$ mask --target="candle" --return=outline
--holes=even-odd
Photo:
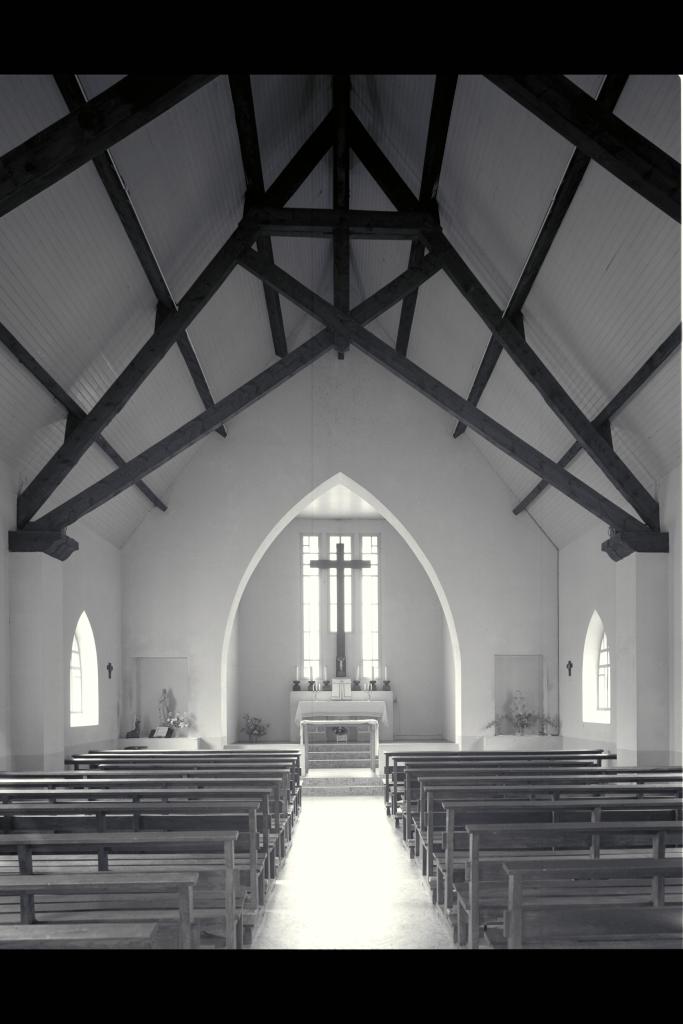
[[[324,670],[323,677],[326,681],[327,679],[327,667],[328,666],[324,665]]]
[[[357,665],[356,678],[356,679],[360,680],[361,676],[360,675],[360,665]]]
[[[296,667],[296,672],[295,679],[298,681],[300,677],[299,673],[300,667],[298,664]]]
[[[309,665],[309,680],[312,681],[313,679],[313,674],[312,665]]]
[[[387,681],[388,679],[388,670],[386,664],[384,667],[384,680]]]

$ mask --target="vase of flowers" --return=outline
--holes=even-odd
[[[244,724],[240,729],[240,733],[246,733],[249,742],[254,743],[267,733],[270,723],[263,723],[261,718],[246,714],[242,716]]]
[[[337,743],[347,742],[348,740],[347,728],[344,726],[337,726],[333,729],[335,734]]]
[[[496,735],[506,732],[506,728],[511,726],[514,734],[520,736],[527,735],[529,730],[533,727],[536,735],[551,735],[559,732],[559,718],[533,712],[528,708],[525,698],[520,690],[515,690],[512,695],[509,710],[498,715],[483,727],[487,729],[495,726]]]
[[[165,723],[169,729],[168,737],[172,737],[178,735],[183,736],[187,735],[187,730],[192,727],[192,715],[186,712],[177,712],[168,716]]]

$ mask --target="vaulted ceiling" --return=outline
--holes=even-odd
[[[539,483],[538,465],[551,482],[527,509],[558,547],[595,525],[593,491],[605,500],[603,520],[623,535],[643,524],[640,549],[658,549],[657,482],[681,461],[680,388],[680,201],[670,183],[680,172],[680,80],[675,76],[419,76],[351,75],[194,76],[163,86],[161,80],[120,81],[120,76],[0,76],[0,455],[16,472],[22,533],[64,530],[65,520],[49,514],[229,395],[238,396],[190,439],[217,428],[247,402],[243,386],[259,375],[258,395],[328,349],[355,343],[454,414],[453,431],[476,404],[486,429],[481,433],[475,411],[466,432],[510,489],[510,515]],[[193,444],[163,463],[88,513],[106,489],[84,500],[82,522],[121,546],[152,508],[166,505],[172,483],[198,448]],[[80,444],[126,370],[153,337],[168,349],[120,409],[112,405],[94,444]],[[396,278],[400,301],[366,302]],[[55,490],[39,486],[46,464],[57,466]],[[555,468],[579,437],[568,470]],[[336,209],[338,220],[311,212]],[[347,207],[373,216],[345,217]],[[629,551],[616,543],[613,558]]]

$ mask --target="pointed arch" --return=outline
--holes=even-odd
[[[594,723],[611,724],[610,661],[609,645],[605,628],[599,613],[595,610],[592,615],[587,628],[584,645],[582,671],[582,718],[584,723]]]
[[[332,488],[340,484],[345,486],[374,507],[377,511],[399,534],[413,553],[424,570],[434,589],[442,609],[450,642],[450,652],[452,663],[449,667],[450,677],[444,682],[447,725],[447,738],[460,744],[462,739],[461,688],[461,653],[454,618],[444,589],[432,564],[413,535],[395,515],[371,492],[344,473],[338,472],[307,493],[284,514],[272,528],[255,551],[246,568],[233,597],[227,617],[221,657],[221,711],[224,730],[228,720],[227,660],[234,623],[243,593],[256,567],[277,537],[297,516],[301,515],[310,503]]]
[[[69,683],[69,722],[71,727],[99,725],[99,685],[97,652],[94,633],[85,609],[79,618],[72,638]]]

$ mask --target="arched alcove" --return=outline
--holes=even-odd
[[[592,615],[586,631],[583,654],[582,673],[582,718],[584,723],[594,723],[611,724],[611,710],[608,706],[605,710],[599,706],[598,691],[598,664],[602,641],[606,634],[604,625],[599,613],[595,610]]]
[[[393,527],[415,556],[433,587],[442,610],[449,640],[449,653],[452,660],[449,670],[450,682],[444,681],[444,697],[449,719],[446,731],[457,743],[461,743],[461,659],[459,642],[452,612],[443,587],[433,566],[415,537],[389,508],[372,493],[345,474],[340,472],[329,478],[307,493],[278,520],[254,552],[241,578],[232,600],[228,614],[223,641],[221,659],[221,712],[225,730],[228,719],[228,654],[238,609],[245,590],[257,566],[280,533],[315,500],[338,485],[343,485],[376,509],[378,516],[383,518]]]
[[[69,723],[71,728],[99,725],[99,685],[97,652],[94,633],[85,609],[78,619],[72,639],[70,658],[69,689],[68,697],[69,705]]]

